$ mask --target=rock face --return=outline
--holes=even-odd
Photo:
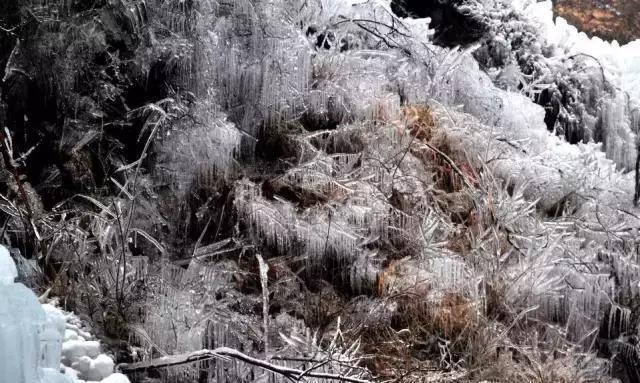
[[[617,40],[619,43],[624,44],[634,40],[640,38],[640,20],[637,16],[640,11],[640,0],[556,0],[554,3],[554,13],[566,19],[569,23],[574,25],[579,29],[591,36],[597,36],[606,40]]]

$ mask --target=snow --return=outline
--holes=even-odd
[[[52,304],[40,304],[35,294],[25,286],[14,281],[17,275],[17,269],[6,248],[0,246],[0,302],[0,383],[80,383],[85,379],[95,382],[108,383],[130,383],[126,376],[113,373],[115,363],[112,358],[100,351],[100,342],[91,340],[91,334],[81,329],[79,319],[71,314],[66,314]],[[66,365],[61,366],[61,359]]]
[[[110,376],[113,372],[115,363],[112,358],[105,354],[100,352],[100,342],[92,340],[84,340],[91,338],[91,335],[81,329],[76,325],[68,323],[65,332],[65,340],[62,346],[62,361],[65,366],[70,369],[72,374],[78,378],[90,381],[100,381]],[[76,321],[75,316],[69,316],[66,320]]]
[[[62,361],[64,369],[66,375],[76,379],[72,382],[81,382],[85,381],[92,382],[129,382],[126,377],[120,374],[113,374],[115,364],[113,359],[109,356],[101,352],[101,345],[99,341],[93,340],[91,333],[83,329],[81,321],[72,313],[64,313],[52,305],[53,310],[57,310],[64,320],[61,333],[64,340],[62,344]]]
[[[78,320],[75,316],[71,315],[65,318],[67,321],[66,328],[69,332],[68,335],[74,339],[78,339],[85,340],[91,339],[91,334],[81,329],[78,325]],[[65,338],[67,333],[65,330]],[[74,321],[76,323],[70,323]],[[76,334],[74,335],[71,334]]]
[[[488,42],[467,48],[486,70],[491,80],[498,88],[512,91],[508,93],[496,92],[485,78],[476,78],[477,69],[473,64],[473,59],[464,54],[457,54],[455,49],[438,53],[436,61],[442,63],[442,81],[436,82],[434,98],[448,106],[463,105],[464,111],[478,118],[484,125],[500,127],[510,127],[515,131],[522,127],[533,128],[541,134],[543,129],[538,129],[539,112],[534,111],[534,106],[514,94],[521,93],[545,107],[544,114],[546,127],[573,143],[601,143],[607,158],[615,162],[619,170],[630,171],[635,168],[636,154],[636,134],[640,127],[640,40],[621,46],[616,42],[607,42],[597,38],[590,38],[559,17],[554,21],[551,1],[536,2],[532,0],[487,0],[488,7],[473,10],[493,27]],[[410,84],[409,99],[424,103],[424,86],[415,87]],[[424,74],[413,75],[402,70],[401,77],[410,77],[415,84],[420,84],[422,78],[429,77]],[[513,113],[520,105],[528,108],[520,113]],[[538,141],[544,144],[546,140],[541,137]]]

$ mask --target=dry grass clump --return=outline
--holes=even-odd
[[[412,137],[429,143],[434,137],[437,131],[437,124],[432,110],[429,106],[423,105],[411,105],[403,108],[402,113],[404,127],[403,128],[407,130]]]
[[[559,343],[552,346],[540,325],[527,320],[527,314],[509,306],[508,294],[510,277],[504,260],[514,251],[513,234],[527,217],[534,221],[535,212],[521,196],[518,190],[510,191],[505,182],[494,179],[490,169],[483,167],[481,171],[472,165],[466,154],[451,149],[447,133],[438,122],[436,112],[429,106],[412,105],[402,109],[402,121],[396,124],[398,133],[408,141],[411,155],[434,175],[426,203],[449,227],[443,237],[442,253],[461,257],[482,285],[481,292],[459,286],[444,289],[441,284],[443,276],[429,269],[427,258],[415,256],[390,260],[376,277],[376,294],[395,310],[391,323],[367,332],[359,332],[365,351],[373,357],[368,367],[377,374],[405,382],[418,382],[434,375],[433,371],[466,372],[465,381],[530,382],[534,383],[595,381],[592,361],[585,361],[585,357],[560,337],[555,337]]]
[[[409,294],[395,299],[398,304],[398,313],[395,324],[398,328],[407,329],[416,337],[415,342],[416,349],[426,354],[435,353],[432,357],[442,357],[442,352],[446,351],[453,360],[466,355],[468,345],[475,337],[480,325],[480,316],[478,311],[477,302],[456,292],[450,292],[438,297],[420,297]],[[438,349],[431,349],[424,343],[426,339],[435,339]],[[441,349],[446,346],[446,350]]]
[[[392,311],[391,323],[369,328],[361,328],[357,335],[362,342],[365,354],[371,357],[366,366],[381,378],[397,379],[403,382],[418,382],[435,375],[437,371],[460,372],[469,354],[470,344],[477,338],[480,324],[475,302],[455,293],[447,294],[441,298],[430,300],[407,293],[406,295],[383,298],[381,305]]]
[[[431,310],[433,319],[433,328],[437,333],[441,333],[448,338],[456,338],[467,332],[473,331],[478,325],[478,316],[477,303],[465,297],[458,293],[446,293],[441,300],[439,300]]]
[[[477,186],[477,172],[467,159],[452,151],[448,143],[446,132],[442,128],[438,121],[434,110],[429,105],[414,105],[405,107],[402,111],[403,118],[400,131],[409,133],[412,138],[411,152],[426,165],[437,172],[436,186],[447,193],[456,192],[472,186]]]
[[[457,291],[441,293],[434,283],[434,275],[425,271],[420,264],[409,259],[391,261],[389,265],[377,278],[377,293],[388,308],[392,307],[394,311],[389,327],[383,331],[378,330],[362,335],[364,344],[372,345],[370,353],[375,356],[376,363],[370,368],[383,375],[395,376],[433,369],[451,368],[467,356],[470,345],[476,339],[481,323],[481,315],[478,302]],[[398,359],[393,362],[379,355],[393,355]]]
[[[586,355],[573,353],[557,356],[530,348],[515,348],[501,350],[492,362],[482,366],[482,370],[476,379],[499,382],[553,383],[581,383],[606,381],[609,366]]]

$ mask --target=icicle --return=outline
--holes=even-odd
[[[629,308],[621,306],[617,304],[612,304],[609,311],[608,324],[608,332],[607,334],[609,338],[613,338],[617,337],[622,334],[627,333],[631,328],[631,311]]]

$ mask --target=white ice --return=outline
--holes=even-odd
[[[577,28],[561,17],[554,18],[552,1],[548,0],[539,2],[532,0],[512,0],[512,5],[538,25],[541,39],[550,49],[548,61],[557,65],[570,65],[570,58],[579,55],[590,57],[596,66],[601,69],[609,84],[613,86],[611,98],[602,101],[601,110],[598,116],[602,121],[603,148],[608,158],[614,161],[621,168],[629,170],[634,169],[636,158],[636,135],[640,125],[640,39],[621,46],[617,41],[608,42],[596,37],[589,38],[584,32],[579,32]]]
[[[556,17],[554,23],[553,6],[550,0],[538,2],[527,0],[515,0],[513,5],[525,13],[539,25],[542,36],[547,43],[555,47],[557,56],[565,55],[586,54],[597,58],[610,75],[610,79],[622,90],[630,94],[633,99],[640,99],[640,39],[621,46],[617,41],[609,42],[596,37],[589,38],[584,32],[579,32],[577,28],[571,25],[562,17]]]
[[[58,309],[51,305],[47,304],[41,306],[44,310],[46,315],[46,321],[41,336],[41,351],[42,367],[55,369],[59,368],[61,357],[62,341],[65,329],[65,319],[63,314]]]
[[[100,342],[85,339],[91,338],[90,334],[80,329],[77,318],[71,315],[66,316],[62,311],[50,304],[41,305],[33,292],[25,286],[14,281],[18,274],[15,264],[6,248],[0,246],[0,383],[80,383],[82,378],[92,382],[111,383],[130,383],[123,374],[113,374],[114,362],[109,356],[100,353]],[[63,366],[64,375],[61,371],[61,360],[74,367]]]
[[[88,356],[91,358],[97,357],[100,353],[100,346],[99,342],[95,341],[86,341],[78,339],[64,342],[62,349],[62,359],[65,364],[72,364],[76,362],[83,356]]]
[[[4,285],[13,284],[15,279],[17,276],[17,270],[15,264],[11,258],[8,250],[4,247],[0,246],[0,285]]]
[[[17,275],[15,265],[7,250],[0,245],[0,265],[1,269],[0,296],[0,382],[23,383],[36,383],[40,381],[42,374],[40,360],[40,338],[39,333],[46,320],[45,312],[41,307],[35,294],[24,285],[12,282]]]

